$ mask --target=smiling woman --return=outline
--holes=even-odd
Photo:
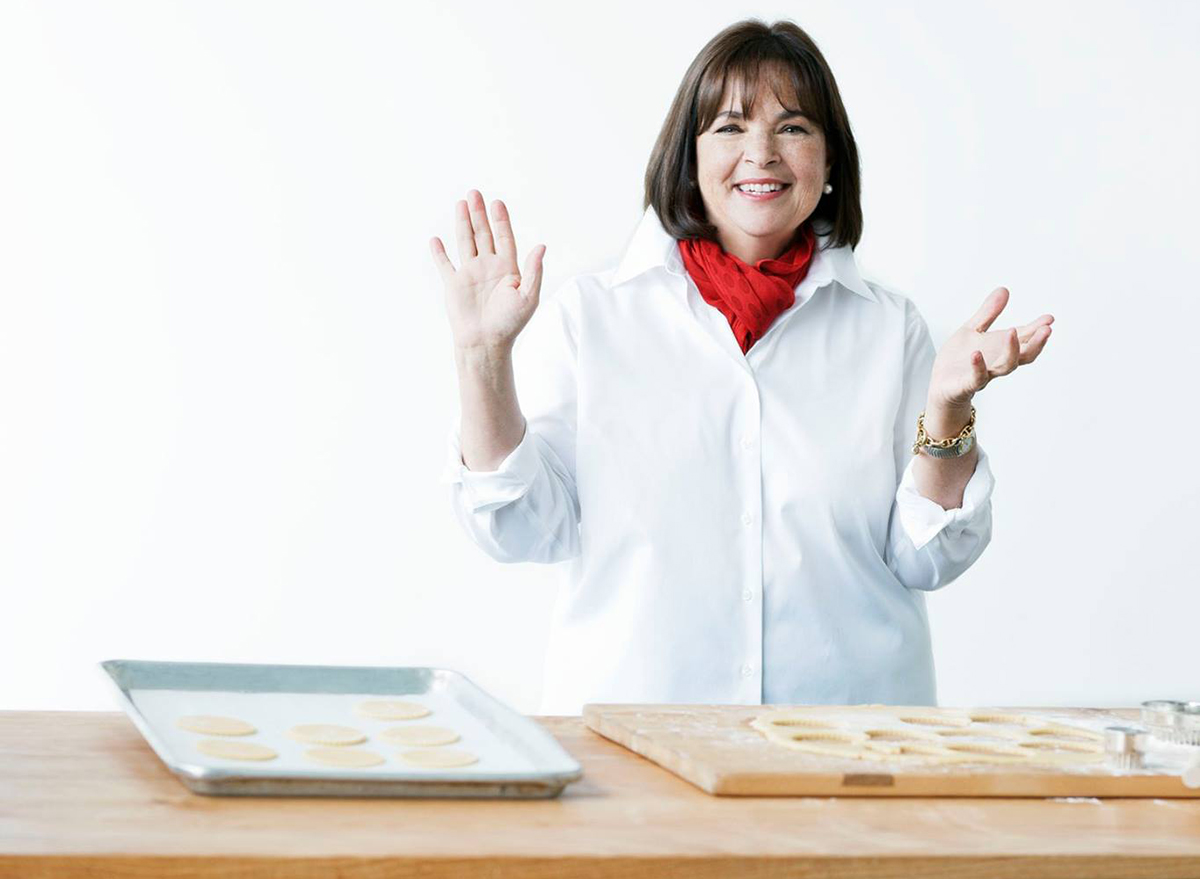
[[[1008,298],[1000,287],[936,354],[926,323],[910,298],[861,277],[853,251],[862,233],[858,154],[834,78],[814,42],[794,23],[749,20],[727,27],[703,48],[683,78],[650,157],[644,181],[643,216],[614,267],[569,278],[537,324],[517,403],[512,343],[538,307],[544,249],[533,247],[521,272],[507,207],[494,201],[491,222],[478,190],[455,206],[461,268],[454,269],[436,237],[430,243],[445,285],[460,381],[461,419],[450,431],[444,475],[458,520],[476,544],[499,562],[571,562],[556,601],[546,660],[541,714],[578,714],[585,702],[883,704],[936,704],[935,678],[924,593],[948,585],[978,558],[990,541],[993,476],[974,435],[972,396],[992,379],[1036,358],[1049,334],[1049,315],[1017,329],[987,331]]]
[[[718,34],[701,50],[685,73],[651,154],[646,173],[644,207],[654,206],[666,229],[677,239],[698,238],[711,240],[748,262],[779,255],[804,220],[825,219],[832,225],[829,247],[857,246],[862,232],[858,151],[836,81],[818,47],[804,31],[790,22],[777,22],[769,28],[770,39],[763,39],[764,24],[744,21]],[[782,195],[769,200],[770,211],[758,211],[758,200],[738,193],[736,184],[766,180],[787,184]]]
[[[810,123],[808,127],[788,121],[804,118],[800,111],[783,105],[775,94],[760,84],[757,91],[767,93],[766,99],[754,98],[754,105],[746,115],[736,114],[737,122],[726,122],[735,112],[727,109],[697,138],[697,174],[700,192],[710,221],[717,227],[717,239],[723,250],[751,264],[774,257],[783,251],[820,201],[830,168],[821,127]],[[737,90],[728,99],[733,106],[742,101]]]
[[[794,289],[807,273],[815,246],[814,223],[828,220],[836,230],[824,246],[855,246],[861,233],[857,152],[836,83],[816,44],[799,28],[788,22],[775,23],[764,40],[764,25],[751,21],[728,28],[708,43],[686,73],[658,139],[647,170],[645,206],[652,206],[679,241],[685,264],[705,301],[723,313],[744,353],[763,337],[776,318],[794,304]],[[846,185],[836,187],[829,181],[836,171]]]

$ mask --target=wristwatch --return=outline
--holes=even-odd
[[[976,414],[976,408],[972,405],[970,417],[967,424],[957,436],[948,439],[934,440],[926,433],[923,421],[925,412],[919,413],[917,425],[917,436],[912,448],[913,455],[917,455],[923,448],[928,455],[937,458],[956,458],[967,454],[974,445],[974,430]]]

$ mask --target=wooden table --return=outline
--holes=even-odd
[[[860,877],[966,876],[981,877],[1200,877],[1200,801],[1140,799],[1068,802],[1041,799],[713,797],[587,729],[578,717],[536,717],[583,766],[585,776],[556,799],[520,801],[209,797],[193,794],[171,775],[122,712],[0,712],[0,877],[118,876],[123,877],[488,877]]]

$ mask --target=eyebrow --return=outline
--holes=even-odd
[[[797,110],[785,110],[777,116],[776,121],[781,121],[785,119],[798,117],[808,119],[806,114]],[[727,110],[717,114],[718,119],[724,116],[732,118],[743,118],[743,113],[732,110]]]

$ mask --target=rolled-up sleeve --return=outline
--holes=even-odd
[[[472,471],[463,463],[461,447],[461,414],[457,416],[448,436],[446,460],[440,482],[449,486],[453,513],[467,535],[488,555],[499,562],[560,562],[580,555],[580,508],[575,480],[576,336],[570,310],[571,297],[576,288],[569,281],[555,297],[542,301],[514,348],[514,370],[518,399],[526,422],[523,438],[494,471]]]
[[[980,445],[974,472],[965,487],[961,506],[948,510],[918,492],[914,476],[911,446],[915,436],[917,416],[924,408],[936,352],[926,323],[913,304],[909,301],[904,362],[905,378],[902,400],[897,416],[894,443],[897,470],[901,475],[893,503],[889,524],[885,560],[900,582],[908,588],[930,591],[944,587],[958,577],[978,559],[990,541],[992,532],[991,498],[995,481],[987,454]]]

